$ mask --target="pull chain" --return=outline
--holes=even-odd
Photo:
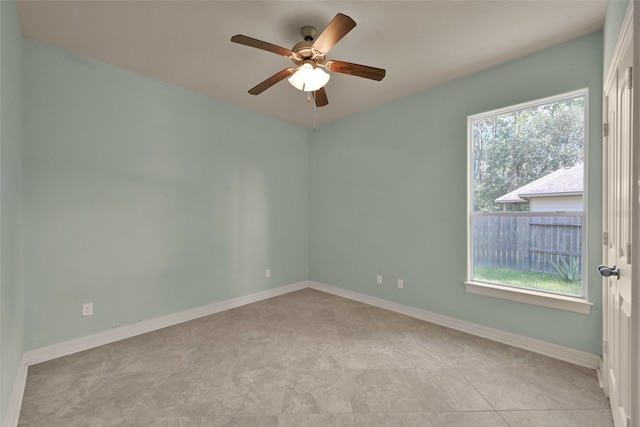
[[[316,131],[317,115],[317,107],[314,100],[313,107],[313,129],[314,133]],[[311,103],[311,92],[308,92],[307,95],[307,102],[310,103]]]

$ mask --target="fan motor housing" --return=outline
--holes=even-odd
[[[291,59],[298,67],[304,63],[310,63],[314,66],[324,64],[325,59],[325,55],[313,49],[313,43],[317,36],[317,29],[309,24],[301,28],[300,33],[304,40],[304,41],[297,43],[291,50],[293,53]]]
[[[297,65],[301,65],[302,63],[311,61],[312,62],[319,65],[323,64],[325,60],[325,56],[316,51],[312,48],[313,44],[313,40],[308,41],[304,41],[300,42],[293,46],[291,50],[293,52],[292,61]]]

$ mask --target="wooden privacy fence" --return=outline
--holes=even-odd
[[[482,214],[473,216],[473,251],[474,265],[522,271],[531,271],[556,273],[555,269],[548,261],[559,262],[563,260],[568,263],[577,261],[580,268],[582,247],[582,216],[562,214],[552,215],[529,215],[502,213],[498,214]]]

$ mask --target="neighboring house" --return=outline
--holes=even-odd
[[[554,212],[583,211],[583,164],[581,163],[569,168],[563,168],[555,171],[504,195],[496,199],[495,202],[503,205],[503,211],[512,210],[527,210],[524,208],[528,203],[529,211],[534,212]]]

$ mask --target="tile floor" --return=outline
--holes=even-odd
[[[613,426],[610,410],[593,371],[325,293],[306,289],[29,367],[19,426],[205,426],[316,427],[336,426],[427,427],[453,426],[490,427],[553,426],[600,427]]]

